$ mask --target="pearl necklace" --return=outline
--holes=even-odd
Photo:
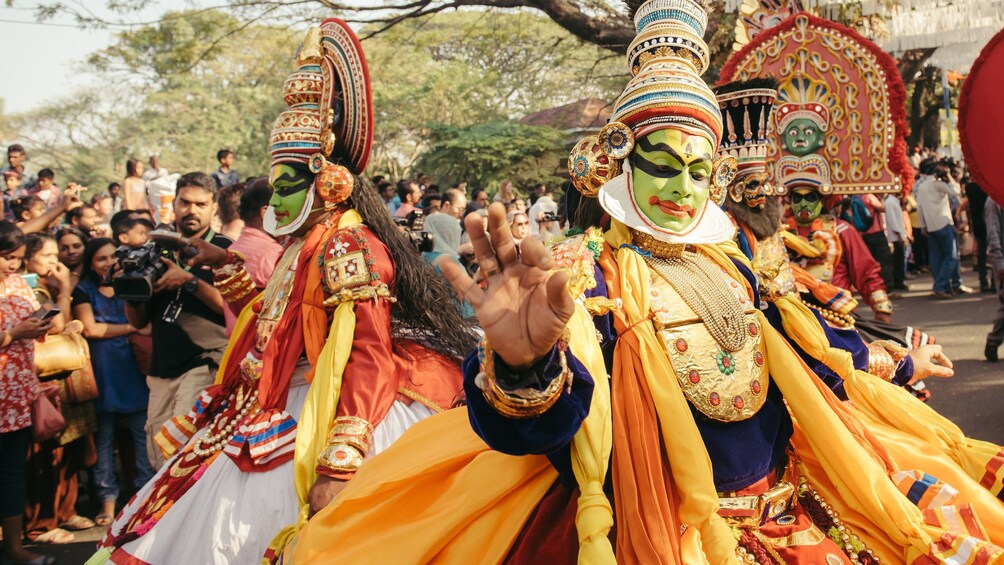
[[[236,429],[250,414],[252,409],[256,411],[258,392],[256,388],[248,398],[242,403],[239,411],[232,418],[221,420],[226,423],[215,434],[209,431],[199,437],[193,445],[192,450],[196,455],[205,458],[221,450],[232,437]],[[234,401],[237,393],[232,393],[228,401]],[[211,428],[222,422],[217,420],[211,424]]]

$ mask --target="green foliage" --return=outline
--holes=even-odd
[[[166,13],[159,24],[119,33],[115,44],[90,56],[88,70],[97,74],[104,86],[93,87],[21,115],[6,118],[5,130],[30,147],[35,166],[53,166],[63,183],[69,179],[98,189],[124,177],[125,160],[135,157],[145,161],[150,154],[161,154],[161,164],[173,172],[216,169],[215,151],[226,146],[237,153],[236,169],[244,176],[266,174],[268,163],[267,140],[273,119],[284,106],[281,95],[282,81],[291,69],[299,32],[275,27],[247,24],[216,10]]]
[[[364,42],[374,88],[376,115],[376,139],[372,170],[396,178],[407,175],[435,137],[433,124],[462,127],[517,119],[527,114],[593,96],[608,100],[617,96],[628,75],[622,57],[575,39],[549,19],[532,12],[458,11],[405,22]],[[479,174],[473,168],[467,174]]]
[[[566,152],[563,132],[549,128],[530,126],[509,121],[465,126],[455,126],[440,124],[430,126],[430,147],[417,164],[417,168],[446,183],[465,181],[478,188],[496,187],[502,180],[510,179],[518,186],[525,186],[535,181],[550,181],[559,180],[558,169],[562,155]]]

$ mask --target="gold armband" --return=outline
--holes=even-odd
[[[361,466],[372,442],[373,427],[364,419],[352,416],[343,416],[336,419],[333,427],[327,438],[327,442],[318,459],[318,464],[338,472],[354,472]]]
[[[245,259],[242,253],[227,250],[227,262],[221,267],[214,270],[214,285],[220,292],[226,302],[235,302],[247,297],[255,291],[255,287],[248,272],[245,267]]]
[[[900,362],[908,353],[907,349],[887,340],[880,340],[868,344],[869,359],[868,360],[868,372],[886,381],[891,381]]]
[[[500,387],[496,379],[494,368],[494,352],[485,339],[479,347],[479,356],[481,360],[481,371],[476,379],[476,383],[489,405],[502,415],[516,419],[528,419],[544,413],[556,403],[566,386],[570,389],[571,381],[571,372],[567,364],[567,339],[563,338],[558,344],[561,373],[552,380],[544,390],[528,388],[509,391]]]
[[[890,300],[885,290],[878,290],[871,293],[870,297],[871,307],[874,312],[885,314],[892,314],[893,310],[892,302]]]

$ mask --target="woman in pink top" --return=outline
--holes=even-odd
[[[32,316],[39,308],[39,304],[31,288],[18,273],[25,253],[25,238],[20,229],[10,222],[0,221],[0,517],[5,545],[4,560],[10,563],[30,563],[34,565],[49,565],[55,561],[50,557],[42,557],[25,550],[22,545],[23,514],[25,507],[25,467],[29,448],[32,442],[31,425],[31,407],[40,392],[34,368],[34,340],[45,334],[51,324]]]

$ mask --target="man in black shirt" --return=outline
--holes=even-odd
[[[224,301],[213,283],[213,272],[207,268],[187,266],[183,257],[175,256],[173,260],[165,260],[169,268],[156,282],[152,298],[146,303],[129,303],[125,310],[132,326],[141,327],[152,323],[153,354],[147,383],[150,390],[147,421],[147,441],[150,460],[155,468],[160,468],[165,461],[160,449],[155,446],[153,439],[163,425],[174,416],[183,415],[190,410],[201,391],[212,384],[227,342],[223,315]],[[217,184],[209,176],[199,172],[182,175],[177,182],[174,206],[175,230],[188,239],[201,238],[223,248],[229,247],[233,240],[213,232],[209,225],[216,212],[215,196]]]

